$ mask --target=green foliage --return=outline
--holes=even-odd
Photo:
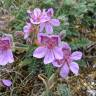
[[[83,48],[90,44],[91,44],[91,40],[90,42],[89,40],[85,38],[81,38],[79,39],[73,40],[70,44],[72,49],[75,50],[79,48]]]
[[[68,84],[58,84],[57,91],[59,95],[60,96],[71,96],[70,89],[67,85]]]
[[[66,32],[66,38],[62,39],[65,41],[69,42],[73,50],[76,49],[74,50],[78,50],[78,48],[83,48],[90,44],[92,42],[94,41],[90,41],[88,38],[81,35],[79,34],[82,34],[82,31],[79,30],[82,30],[82,27],[86,29],[86,28],[91,31],[92,31],[92,27],[94,30],[94,26],[96,23],[96,18],[95,20],[96,14],[95,15],[96,9],[96,0],[77,0],[79,1],[75,0],[62,0],[58,9],[56,12],[56,16],[61,20],[61,26],[59,28],[55,28],[55,33],[58,33],[62,31],[63,30],[67,31]],[[89,35],[88,34],[88,33],[85,32],[85,34]],[[77,27],[81,27],[81,28],[79,28]],[[70,39],[72,40],[69,40]]]
[[[25,58],[22,62],[23,67],[24,66],[27,65],[28,67],[28,71],[31,72],[33,73],[31,74],[36,74],[37,68],[36,64],[36,60],[33,58]]]
[[[86,64],[85,60],[81,59],[83,60],[78,61],[79,66],[84,68],[85,66],[86,68]]]
[[[8,8],[8,10],[11,6],[11,5],[15,3],[14,0],[1,0],[0,3],[2,3],[3,7],[4,8]]]
[[[27,48],[26,51],[26,52],[21,60],[21,63],[20,61],[21,66],[28,66],[28,72],[30,73],[31,71],[32,75],[33,75],[37,73],[38,72],[39,72],[38,68],[41,69],[43,69],[38,67],[40,67],[42,63],[41,60],[37,60],[36,58],[33,58],[32,53],[34,51],[35,47],[29,46],[30,47],[26,46],[28,47],[25,46],[25,48]],[[20,46],[18,47],[22,47],[22,46]],[[24,47],[24,44],[23,46],[23,47]],[[22,48],[21,50],[23,50]],[[19,49],[20,49],[21,48],[19,48]],[[21,52],[21,51],[20,50],[20,52]]]
[[[46,65],[45,68],[45,72],[48,78],[51,76],[54,71],[53,67],[50,63],[49,65]]]
[[[52,5],[55,0],[43,0],[43,3],[46,4]]]

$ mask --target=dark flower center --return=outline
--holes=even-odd
[[[51,41],[51,38],[48,42],[47,47],[50,49],[54,48],[57,44],[57,42],[56,41],[52,39]]]
[[[9,40],[0,40],[0,49],[3,50],[10,49],[10,45]]]

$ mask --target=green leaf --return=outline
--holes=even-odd
[[[73,50],[77,50],[79,48],[83,48],[90,44],[91,44],[91,40],[90,42],[87,38],[82,38],[80,39],[76,39],[71,42],[70,43],[71,47]]]
[[[80,67],[86,67],[87,64],[86,63],[83,59],[79,61],[77,61]]]
[[[74,0],[64,0],[64,4],[67,5],[73,5],[77,2]]]
[[[50,75],[51,76],[54,71],[54,70],[53,66],[49,65],[45,65],[45,72],[49,79]]]
[[[59,84],[57,87],[57,91],[59,96],[71,96],[70,89],[67,85],[68,84]]]

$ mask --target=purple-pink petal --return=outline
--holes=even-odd
[[[47,12],[47,14],[50,18],[51,17],[54,15],[54,11],[53,8],[49,8]]]
[[[43,23],[45,23],[51,19],[47,16],[42,15],[40,18],[40,24]]]
[[[51,35],[52,40],[56,42],[56,45],[61,47],[61,40],[59,36],[57,35]]]
[[[31,18],[30,17],[30,22],[33,24],[40,24],[40,21],[35,20]]]
[[[34,11],[34,15],[37,17],[41,15],[41,10],[39,8],[35,8]]]
[[[24,39],[27,39],[29,36],[29,34],[31,30],[32,25],[30,24],[26,24],[28,25],[25,25],[23,29],[24,35]]]
[[[45,27],[45,23],[41,23],[40,25],[40,29],[39,32],[43,32],[43,31]]]
[[[11,42],[12,44],[12,36],[11,35],[7,35],[3,37],[1,37],[0,36],[1,40],[5,40]]]
[[[6,57],[6,52],[4,51],[0,51],[0,65],[4,66],[5,65],[8,63],[6,59],[5,61]]]
[[[69,68],[67,64],[64,64],[62,68],[61,66],[60,75],[62,78],[66,78],[67,77],[69,72]]]
[[[3,79],[2,82],[5,86],[10,87],[12,85],[12,81],[11,80]]]
[[[14,61],[13,54],[11,49],[10,49],[5,52],[7,52],[6,55],[6,61],[7,59],[9,63],[13,63]]]
[[[48,64],[53,62],[55,60],[54,55],[52,51],[53,50],[47,49],[47,52],[44,58],[44,64]]]
[[[56,67],[61,67],[63,65],[59,63],[58,60],[56,60],[52,62],[53,66]]]
[[[4,51],[0,51],[0,65],[4,66],[5,65],[9,63],[13,63],[14,62],[13,53],[12,55],[12,50],[10,49]]]
[[[47,51],[46,47],[42,46],[44,47],[40,47],[36,48],[34,52],[33,53],[33,57],[40,58],[42,58],[46,55]]]
[[[48,34],[52,34],[53,30],[53,28],[51,24],[50,23],[46,23],[45,28],[45,29]]]
[[[50,22],[53,26],[60,26],[60,21],[57,19],[51,19]]]
[[[23,30],[25,33],[29,32],[30,28],[32,25],[28,23],[28,24],[24,26]]]
[[[29,37],[29,33],[24,33],[24,39],[27,39]]]
[[[71,51],[71,49],[68,43],[64,42],[63,42],[61,46],[62,46],[63,49],[70,49]]]
[[[70,70],[76,75],[78,75],[79,71],[79,67],[77,63],[75,62],[71,62],[70,65]]]
[[[43,33],[39,33],[38,36],[38,40],[41,45],[44,44],[42,45],[46,45],[46,43],[47,43],[49,39],[48,35],[47,35]]]
[[[76,51],[71,54],[71,59],[74,60],[80,60],[82,57],[82,52],[78,51]]]
[[[63,59],[63,53],[61,48],[57,47],[56,47],[53,49],[54,53],[55,59],[60,59],[58,60]]]

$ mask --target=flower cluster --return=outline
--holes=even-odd
[[[35,8],[33,11],[29,10],[27,11],[29,18],[26,23],[26,24],[23,29],[24,35],[24,39],[27,39],[34,31],[34,24],[36,28],[39,27],[37,34],[39,32],[43,32],[44,30],[45,29],[47,33],[48,34],[52,34],[53,32],[53,26],[59,26],[60,25],[60,21],[57,19],[53,19],[53,16],[54,12],[52,8],[50,8],[46,11],[44,8],[42,12],[39,8]]]
[[[63,59],[59,60],[54,60],[56,61],[52,62],[53,66],[58,67],[60,70],[60,76],[63,78],[67,77],[70,70],[76,75],[78,75],[79,71],[79,67],[77,63],[76,64],[75,60],[80,60],[82,57],[82,53],[80,51],[76,51],[72,53],[71,54],[71,49],[69,45],[66,43],[64,43],[62,47],[63,57]]]
[[[40,58],[44,58],[44,64],[47,64],[52,63],[53,66],[58,68],[60,71],[60,76],[63,78],[67,77],[70,71],[71,71],[76,75],[78,75],[79,71],[79,67],[77,63],[76,64],[75,60],[80,60],[82,57],[82,52],[78,51],[76,51],[72,53],[71,54],[71,49],[69,45],[67,43],[63,43],[62,45],[61,38],[60,39],[59,35],[55,35],[51,34],[53,33],[53,26],[60,26],[60,21],[57,19],[55,19],[53,18],[54,12],[52,8],[50,8],[47,10],[43,9],[43,10],[38,9],[40,8],[36,8],[33,10],[29,10],[27,11],[29,18],[29,19],[24,27],[24,38],[27,39],[31,36],[34,31],[32,30],[35,28],[39,29],[35,32],[37,36],[37,39],[39,44],[38,49],[37,47],[33,53],[33,57]]]

